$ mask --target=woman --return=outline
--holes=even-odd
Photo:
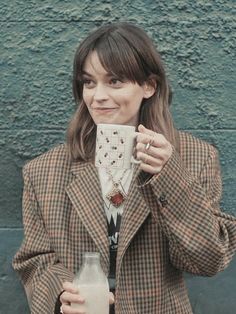
[[[174,127],[169,109],[171,94],[161,59],[152,42],[142,29],[127,23],[119,23],[101,27],[86,38],[78,48],[74,61],[73,91],[78,108],[69,126],[67,144],[57,147],[28,163],[24,168],[24,191],[23,206],[25,239],[13,262],[14,267],[20,274],[25,287],[32,313],[80,313],[70,306],[71,302],[85,302],[71,283],[82,262],[82,253],[86,251],[100,251],[103,270],[115,285],[111,288],[114,293],[115,314],[178,313],[192,313],[183,278],[183,271],[205,276],[211,276],[224,269],[229,263],[236,249],[236,218],[220,212],[221,181],[217,152],[214,147],[186,133],[177,131]],[[96,127],[98,123],[133,125],[137,128],[136,158],[140,160],[140,164],[124,174],[118,171],[106,173],[97,170],[94,165]],[[106,188],[115,182],[125,190],[125,201],[115,209],[113,204],[107,204]],[[109,210],[122,219],[117,219],[113,231],[116,235],[117,245],[108,241],[108,235],[111,241]]]

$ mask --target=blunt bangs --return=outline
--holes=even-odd
[[[80,101],[81,99],[81,94],[82,90],[81,81],[83,74],[83,69],[85,61],[92,52],[96,51],[102,65],[107,72],[121,79],[130,81],[142,85],[147,79],[152,72],[145,61],[145,57],[140,53],[139,45],[146,45],[137,35],[133,40],[128,39],[129,33],[122,34],[122,30],[118,29],[114,29],[111,31],[98,34],[97,38],[90,38],[89,40],[85,40],[77,51],[77,55],[75,59],[74,70],[74,77],[77,82],[77,90]]]
[[[122,79],[130,81],[134,83],[136,82],[141,86],[147,79],[149,74],[144,66],[144,61],[142,61],[138,52],[134,46],[132,46],[130,42],[127,42],[127,39],[117,32],[110,34],[105,39],[104,37],[100,39],[94,49],[97,53],[101,63],[104,68],[107,72],[112,74]]]

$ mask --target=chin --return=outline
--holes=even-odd
[[[100,119],[93,119],[93,120],[96,125],[99,124],[121,124],[117,122],[110,119],[106,119],[102,118]]]

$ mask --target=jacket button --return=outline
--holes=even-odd
[[[159,198],[160,204],[161,202],[162,207],[166,207],[168,204],[168,202],[166,198],[166,194],[164,193],[163,192]]]

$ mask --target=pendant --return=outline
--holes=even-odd
[[[114,185],[112,189],[106,196],[106,197],[109,201],[114,207],[118,207],[124,202],[126,198],[126,194],[118,188],[118,185]]]

